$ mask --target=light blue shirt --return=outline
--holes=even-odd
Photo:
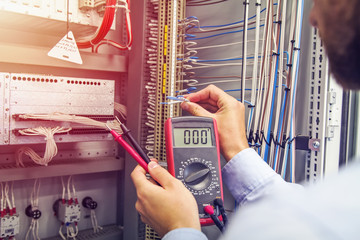
[[[360,239],[360,164],[356,162],[337,175],[329,178],[322,182],[310,187],[304,188],[300,185],[287,183],[266,164],[254,150],[249,148],[242,151],[226,164],[222,171],[224,181],[234,197],[240,204],[238,211],[229,221],[229,225],[221,239],[226,240],[241,239]],[[207,240],[206,236],[201,232],[194,229],[175,229],[164,236],[163,240],[178,240],[182,239],[193,240]]]

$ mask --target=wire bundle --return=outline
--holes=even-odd
[[[33,190],[31,194],[30,202],[31,206],[31,211],[34,211],[39,209],[39,199],[40,183],[40,179],[35,179]],[[39,220],[34,218],[32,218],[31,223],[25,237],[25,240],[28,240],[30,236],[32,236],[32,239],[40,240],[39,233]]]
[[[260,44],[263,40],[259,38],[244,41],[228,42],[212,45],[202,45],[200,40],[218,37],[222,39],[230,34],[242,33],[246,35],[247,31],[252,30],[258,31],[260,27],[264,27],[264,19],[260,16],[266,9],[266,7],[253,16],[249,17],[246,15],[246,21],[242,20],[226,24],[216,25],[201,26],[198,18],[194,16],[189,17],[183,20],[180,24],[181,27],[186,29],[184,47],[186,51],[185,54],[178,59],[186,77],[183,82],[188,84],[188,86],[199,86],[207,84],[214,84],[236,82],[244,76],[229,75],[205,76],[199,74],[195,74],[195,71],[200,69],[229,68],[240,67],[246,69],[246,66],[251,65],[257,65],[257,60],[262,57],[256,51],[254,55],[250,54],[246,54],[246,47],[243,51],[243,55],[230,56],[225,58],[209,59],[200,59],[196,56],[199,52],[208,51],[211,49],[224,49],[226,52],[226,48],[233,47],[237,45],[246,45],[248,43]],[[198,80],[204,77],[215,80],[204,83],[199,83]],[[202,34],[206,34],[210,32],[217,32],[220,31],[220,33],[198,37],[193,33]],[[242,28],[239,30],[228,31],[230,30],[240,28]],[[246,80],[250,79],[248,76]],[[254,27],[250,25],[256,25]],[[220,78],[222,80],[216,80]]]
[[[59,133],[66,133],[72,130],[70,128],[66,128],[58,126],[54,128],[48,128],[39,126],[41,127],[19,130],[20,135],[34,136],[38,136],[42,135],[45,136],[46,144],[45,152],[43,157],[40,157],[34,150],[29,147],[22,147],[17,150],[15,158],[18,166],[24,167],[22,156],[24,154],[28,156],[36,163],[40,165],[47,166],[50,161],[56,156],[58,151],[56,143],[54,139],[54,134]],[[18,117],[22,119],[45,120],[52,121],[71,122],[108,130],[108,126],[118,132],[122,134],[122,130],[118,121],[113,120],[113,121],[102,122],[94,120],[90,118],[82,116],[71,115],[57,112],[58,113],[46,114],[23,114]],[[126,120],[126,108],[124,105],[114,102],[114,109]]]
[[[7,215],[13,216],[16,212],[15,200],[13,188],[13,182],[12,182],[10,187],[8,182],[5,182],[5,186],[1,181],[0,183],[1,191],[0,210],[0,216],[1,218]]]
[[[109,31],[112,25],[115,16],[115,12],[116,0],[107,0],[106,3],[105,11],[102,23],[101,24],[96,31],[94,35],[89,38],[84,39],[80,39],[76,42],[79,49],[80,48],[90,48],[98,44],[102,40],[103,40]]]
[[[62,176],[61,178],[62,188],[62,196],[60,205],[61,204],[66,204],[66,203],[70,205],[74,203],[78,205],[78,201],[74,184],[73,177],[69,175],[67,183],[67,187],[66,187]],[[62,229],[65,223],[62,222],[60,226],[59,233],[60,237],[64,240],[65,240],[69,237],[75,240],[79,232],[77,224],[77,222],[74,222],[75,230],[71,223],[67,223],[66,226],[66,236],[68,237],[65,237],[62,231]],[[67,193],[67,199],[66,196],[66,191]]]
[[[130,12],[130,0],[124,1],[126,0],[120,0],[119,2],[123,4],[121,5],[116,5],[117,8],[121,8],[124,9],[125,13],[127,37],[127,43],[124,45],[122,45],[114,41],[106,39],[102,39],[98,44],[95,49],[95,52],[98,52],[98,48],[102,45],[107,44],[122,50],[130,49],[132,45],[133,40],[132,31],[131,19]]]
[[[241,88],[225,90],[233,95],[237,92],[241,92],[239,100],[247,104],[249,108],[247,125],[249,144],[256,149],[266,162],[285,178],[289,162],[290,168],[289,180],[295,182],[295,148],[294,139],[296,134],[294,128],[295,100],[299,61],[302,14],[303,10],[303,1],[271,0],[257,0],[252,2],[244,0],[244,19],[227,24],[202,26],[199,19],[194,16],[184,19],[179,25],[186,30],[184,46],[185,51],[184,55],[178,57],[179,67],[183,68],[184,82],[188,86],[204,86],[210,84],[241,83]],[[236,51],[235,47],[242,45],[242,55],[222,57],[218,57],[211,59],[199,59],[198,55],[208,54],[213,50],[217,55]],[[241,33],[244,41],[225,41],[225,37],[237,33]],[[229,69],[228,74],[208,74],[214,72],[223,71],[224,68]],[[250,6],[255,10],[255,15],[248,17]],[[209,45],[205,39],[211,39],[218,44]],[[199,5],[212,2],[198,0]],[[233,73],[236,68],[241,69],[241,74]]]
[[[126,119],[127,113],[127,109],[125,105],[115,102],[114,103],[114,107],[115,111],[117,111],[121,116],[125,121]]]
[[[103,229],[99,224],[98,226],[98,223],[96,215],[95,210],[91,209],[90,212],[90,216],[93,229],[94,234],[95,233],[99,233],[98,232]]]
[[[22,147],[16,151],[16,165],[24,167],[22,160],[22,155],[24,154],[28,156],[36,163],[40,165],[47,166],[48,164],[58,152],[57,146],[54,139],[54,134],[59,133],[64,133],[68,132],[72,129],[70,128],[58,127],[52,128],[40,127],[35,128],[31,128],[20,130],[19,131],[20,134],[30,136],[45,136],[46,143],[46,147],[45,152],[43,157],[41,157],[32,149],[28,147]]]
[[[158,66],[158,43],[159,33],[158,18],[159,0],[151,0],[150,2],[149,9],[151,9],[150,13],[147,19],[147,36],[145,57],[147,66],[146,76],[145,83],[146,98],[145,107],[144,106],[145,112],[142,114],[145,116],[144,123],[147,128],[145,135],[145,148],[149,157],[154,159],[154,147],[155,139],[154,135],[155,129],[155,119],[156,97],[157,84]]]
[[[122,133],[122,131],[120,125],[117,121],[111,121],[103,122],[97,121],[87,117],[72,115],[56,112],[57,113],[47,114],[25,114],[19,115],[19,118],[24,119],[44,120],[55,121],[69,122],[82,124],[83,125],[91,126],[103,129],[108,129],[106,125],[107,125],[116,131],[120,133]]]

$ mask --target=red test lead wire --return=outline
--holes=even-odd
[[[148,172],[148,166],[147,164],[135,150],[123,139],[121,134],[119,134],[115,131],[109,128],[110,132],[114,138],[114,140],[118,142],[134,159],[138,162],[141,167],[145,169],[146,172]]]

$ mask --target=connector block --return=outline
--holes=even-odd
[[[94,8],[95,6],[94,0],[79,0],[78,5],[79,3],[79,9],[82,11],[86,11]]]
[[[5,215],[5,216],[0,218],[0,238],[2,239],[7,237],[11,237],[17,235],[19,232],[19,228],[20,222],[18,213],[13,215]]]
[[[62,222],[66,224],[78,222],[80,221],[81,211],[81,209],[80,204],[74,203],[74,202],[70,204],[68,203],[59,202],[58,207],[57,214],[57,218]]]

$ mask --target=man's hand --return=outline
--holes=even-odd
[[[170,231],[179,228],[193,228],[199,230],[201,230],[196,200],[180,181],[175,178],[166,170],[159,165],[156,161],[153,161],[148,164],[149,173],[154,180],[149,180],[146,177],[146,173],[144,169],[138,165],[131,174],[132,179],[136,189],[138,199],[135,206],[141,216],[141,220],[154,228],[154,229],[161,237]],[[154,181],[158,182],[161,186],[157,185]]]
[[[244,149],[249,147],[246,135],[245,124],[245,105],[213,85],[210,85],[204,89],[203,89],[198,92],[187,95],[186,98],[191,102],[183,102],[181,107],[185,110],[196,116],[212,117],[217,121],[220,146],[222,153],[227,161],[231,160],[236,154]]]

